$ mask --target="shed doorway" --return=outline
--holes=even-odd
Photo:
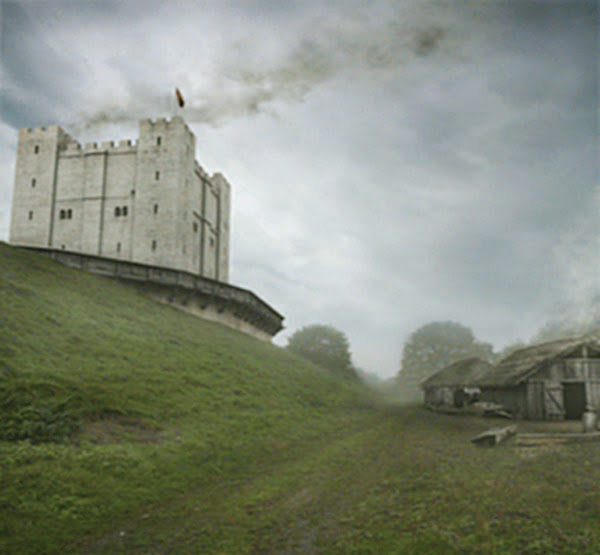
[[[563,387],[565,418],[569,420],[576,420],[581,418],[585,410],[586,403],[585,386],[585,382],[564,382]]]

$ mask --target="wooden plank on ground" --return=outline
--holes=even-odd
[[[516,434],[517,427],[516,425],[512,425],[501,428],[494,428],[486,431],[480,434],[471,440],[474,443],[481,446],[494,446],[508,439]]]

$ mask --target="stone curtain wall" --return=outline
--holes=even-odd
[[[28,249],[50,257],[63,264],[94,273],[135,283],[144,289],[155,299],[172,305],[202,318],[218,322],[263,340],[269,340],[283,328],[283,316],[251,291],[187,272],[126,261],[52,249],[27,247]]]

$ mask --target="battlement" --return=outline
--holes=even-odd
[[[19,130],[20,138],[27,139],[37,137],[43,138],[43,137],[51,135],[64,134],[64,131],[57,125],[52,125],[48,126],[40,126],[33,128],[24,128]]]
[[[184,120],[179,116],[174,116],[170,119],[165,117],[159,117],[154,119],[150,118],[147,118],[141,121],[140,123],[148,124],[153,126],[158,125],[160,126],[167,125],[167,126],[173,123],[183,124],[187,127]]]
[[[190,136],[194,137],[193,133],[181,116],[174,116],[170,119],[163,117],[161,117],[154,119],[148,118],[139,121],[140,132],[148,132],[152,133],[158,131],[162,132],[167,130],[173,126],[182,127]]]
[[[66,154],[79,154],[81,151],[81,144],[76,141],[71,141],[67,143],[66,142],[63,152]]]
[[[40,127],[32,128],[26,128],[26,132],[29,133],[35,133],[44,132],[48,130],[46,126],[38,126]],[[58,126],[53,126],[56,127]]]
[[[103,141],[99,144],[96,142],[88,142],[84,144],[83,151],[84,154],[94,153],[115,152],[113,153],[136,152],[136,143],[130,139],[124,139],[117,142],[111,140],[107,141]],[[69,144],[68,142],[65,154],[76,154],[82,152],[82,146],[77,142],[75,141]]]

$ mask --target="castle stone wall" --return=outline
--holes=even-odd
[[[220,188],[219,201],[219,210],[217,214],[218,220],[217,226],[218,230],[218,260],[219,264],[218,269],[218,279],[227,282],[229,281],[229,249],[231,201],[231,186],[224,176],[219,173],[215,173],[210,180]]]

